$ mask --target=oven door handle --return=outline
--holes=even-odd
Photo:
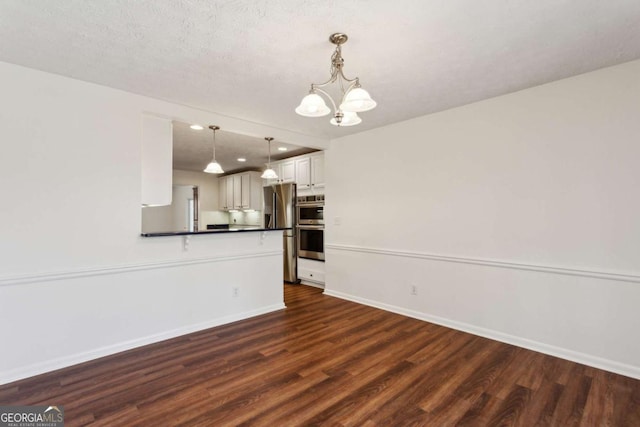
[[[299,229],[318,230],[322,230],[324,229],[324,225],[298,225],[295,227]]]

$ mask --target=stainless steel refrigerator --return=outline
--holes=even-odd
[[[297,270],[296,213],[296,184],[292,183],[285,183],[264,187],[264,228],[291,228],[283,231],[283,243],[284,255],[283,259],[284,277],[285,281],[291,283],[299,283],[297,275]]]

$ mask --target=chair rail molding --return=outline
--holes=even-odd
[[[86,268],[74,269],[63,271],[38,273],[0,277],[0,287],[69,279],[106,275],[119,274],[137,271],[150,270],[164,268],[171,268],[191,265],[222,262],[246,259],[277,256],[282,256],[282,250],[275,251],[245,252],[221,256],[165,260],[160,261],[126,264],[121,265]]]
[[[435,254],[413,251],[404,251],[392,249],[378,248],[350,245],[338,244],[326,244],[324,248],[339,251],[344,251],[375,254],[408,258],[413,258],[446,262],[470,264],[502,268],[523,270],[563,275],[567,275],[609,280],[618,281],[640,283],[640,275],[601,271],[587,270],[563,267],[531,264],[476,258],[452,256],[440,254]]]

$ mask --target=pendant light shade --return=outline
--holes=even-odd
[[[297,114],[308,117],[319,117],[324,116],[330,113],[331,111],[328,107],[325,102],[320,95],[314,93],[310,93],[303,98],[299,106],[294,110]]]
[[[220,174],[224,173],[224,171],[220,165],[220,164],[214,161],[213,161],[209,163],[204,171],[204,172],[209,173],[216,174]]]
[[[215,154],[215,150],[216,130],[220,129],[218,126],[212,125],[208,127],[213,131],[213,158],[211,162],[207,166],[204,170],[205,173],[220,174],[225,173],[221,166],[216,160]]]
[[[362,119],[356,114],[358,113],[352,112],[344,111],[340,123],[338,123],[336,116],[330,120],[330,124],[337,126],[353,126],[358,124],[362,122]]]
[[[340,107],[343,112],[361,112],[368,111],[376,107],[377,103],[372,99],[367,91],[359,87],[356,87],[347,93]]]
[[[266,179],[277,179],[278,177],[278,176],[274,170],[269,168],[265,170],[261,176],[261,178]]]
[[[271,141],[275,138],[269,137],[264,137],[266,138],[264,139],[268,141],[268,162],[267,169],[265,170],[261,176],[261,178],[266,179],[276,179],[279,177],[278,176],[275,171],[271,168],[270,159],[270,155],[271,151],[270,147]]]

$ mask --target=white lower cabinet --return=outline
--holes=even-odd
[[[320,287],[324,287],[325,279],[325,264],[324,262],[312,260],[304,258],[298,258],[298,277],[301,281],[301,283]]]

